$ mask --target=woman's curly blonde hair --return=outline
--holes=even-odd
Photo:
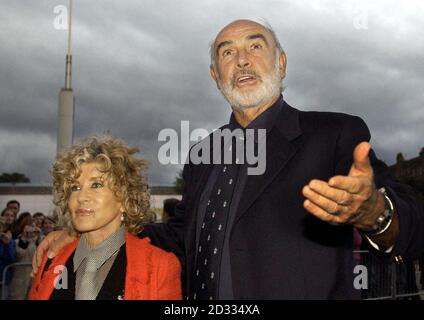
[[[125,223],[129,232],[136,234],[140,231],[149,213],[149,207],[150,193],[145,175],[147,167],[147,162],[134,156],[138,149],[129,147],[126,143],[119,139],[109,136],[92,136],[74,145],[59,156],[53,166],[53,189],[54,203],[58,206],[60,218],[71,230],[75,232],[68,207],[68,202],[71,192],[71,187],[74,183],[81,173],[81,165],[85,163],[96,162],[102,165],[97,169],[104,174],[104,178],[108,181],[108,185],[122,204],[125,210]]]

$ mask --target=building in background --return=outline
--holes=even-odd
[[[407,160],[404,157],[402,153],[398,153],[396,163],[390,167],[390,172],[393,178],[403,183],[410,185],[416,192],[418,200],[419,200],[424,208],[424,146],[419,153],[417,157]]]
[[[406,182],[410,181],[414,181],[418,183],[424,183],[424,146],[417,157],[407,160],[406,161],[402,153],[398,153],[396,159],[396,163],[390,167],[390,171],[393,177],[399,180],[405,181]]]

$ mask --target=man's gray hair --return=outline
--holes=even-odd
[[[279,40],[275,32],[269,23],[265,21],[260,22],[254,21],[255,22],[263,26],[271,35],[274,41],[276,47],[276,51],[277,55],[284,53],[284,49],[283,49]],[[215,66],[215,62],[216,54],[214,46],[215,46],[215,42],[216,38],[211,43],[209,48],[210,54],[210,67],[214,67]]]

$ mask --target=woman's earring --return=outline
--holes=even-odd
[[[125,219],[124,214],[121,214],[121,222],[124,222]]]

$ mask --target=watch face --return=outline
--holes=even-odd
[[[385,200],[385,209],[383,214],[377,219],[377,223],[376,223],[378,226],[376,230],[372,233],[372,235],[376,235],[381,234],[387,230],[391,223],[393,219],[394,209],[393,211],[393,206],[389,198],[386,195],[384,196]]]
[[[380,188],[378,191],[382,193],[384,197],[385,206],[385,210],[384,211],[377,219],[372,230],[366,232],[366,234],[372,236],[376,235],[381,234],[387,230],[391,223],[393,218],[394,213],[394,209],[393,205],[384,188]]]

